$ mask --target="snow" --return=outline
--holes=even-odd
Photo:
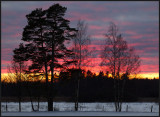
[[[0,114],[3,116],[158,116],[159,114],[160,113],[156,113],[142,112],[144,113],[140,112],[139,113],[131,112],[81,112],[83,111],[75,112],[58,112],[54,111],[56,112],[4,112]]]
[[[74,109],[74,103],[72,102],[53,102],[53,107],[55,111],[51,112],[47,112],[47,102],[40,102],[40,105],[39,112],[32,112],[31,103],[31,102],[21,102],[22,112],[18,112],[19,108],[18,103],[16,102],[8,102],[7,105],[7,112],[6,109],[6,102],[2,102],[1,105],[1,111],[2,116],[21,116],[25,115],[30,116],[158,116],[159,112],[159,105],[158,103],[150,102],[138,102],[122,103],[122,112],[115,112],[114,102],[106,103],[102,103],[98,102],[90,103],[82,102],[84,103],[79,103],[79,108],[78,112],[75,112]],[[38,102],[33,102],[35,110],[36,109],[37,109]],[[153,106],[152,111],[151,113],[151,106]],[[128,107],[128,112],[127,109],[127,105]]]
[[[127,110],[127,104],[128,106],[128,112],[151,112],[151,106],[153,106],[152,112],[159,112],[159,105],[158,103],[150,102],[134,102],[136,103],[131,102],[129,103],[122,103],[122,112],[126,112]],[[101,102],[88,103],[84,102],[86,103],[79,103],[79,111],[111,111],[115,111],[114,103],[99,103]],[[56,111],[74,111],[74,103],[72,102],[53,102],[53,107],[55,110]],[[7,105],[7,111],[11,112],[20,110],[17,102],[8,102]],[[22,112],[32,112],[31,103],[31,102],[21,102]],[[40,102],[40,107],[39,111],[47,111],[47,102]],[[7,103],[3,102],[1,104],[1,111],[4,112],[6,111],[6,104]],[[37,102],[33,102],[35,110],[36,108],[37,110]]]

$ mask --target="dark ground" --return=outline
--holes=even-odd
[[[114,100],[114,81],[113,79],[97,78],[95,79],[81,79],[80,81],[79,98],[79,102],[113,102]],[[135,79],[131,80],[127,80],[124,90],[124,97],[122,101],[125,102],[158,102],[159,94],[159,80],[157,79],[152,80],[144,79]],[[53,101],[65,101],[74,102],[75,98],[75,84],[74,80],[67,80],[62,82],[56,83],[54,85],[54,91],[53,89],[54,97]],[[30,95],[32,96],[32,100],[37,100],[36,96],[37,97],[40,97],[40,101],[46,101],[45,94],[46,96],[45,83],[40,83],[40,84],[31,82],[33,83],[28,83],[28,85],[26,85],[26,83],[21,84],[21,88],[22,94],[21,92],[22,97],[22,101],[29,101],[30,99]],[[19,89],[18,84],[14,83],[15,84],[8,84],[2,83],[2,85],[1,90],[2,88],[1,97],[2,101],[18,101],[18,99]],[[30,90],[30,94],[29,96],[28,89]]]

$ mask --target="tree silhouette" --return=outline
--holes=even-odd
[[[87,62],[90,62],[86,60],[88,59],[87,58],[91,53],[92,52],[88,50],[88,44],[90,44],[90,37],[87,33],[87,24],[83,21],[79,20],[77,24],[76,30],[78,31],[76,33],[72,40],[73,44],[72,50],[74,53],[74,55],[70,58],[74,59],[72,60],[77,62],[74,63],[74,65],[77,70],[76,69],[77,75],[76,77],[75,75],[75,79],[78,81],[74,82],[77,84],[76,88],[79,88],[77,89],[75,89],[76,93],[76,96],[74,96],[78,99],[75,100],[75,109],[77,112],[78,108],[78,101],[79,89],[80,78],[79,78],[82,73],[82,70],[84,66],[87,66]]]
[[[109,77],[109,71],[106,71],[106,75],[108,79]]]
[[[128,74],[126,75],[132,74],[137,72],[140,65],[140,60],[138,55],[136,55],[133,48],[129,48],[127,45],[127,42],[123,39],[121,34],[118,34],[118,30],[117,26],[113,23],[111,23],[107,33],[105,36],[106,36],[106,40],[104,48],[101,54],[101,56],[102,60],[101,65],[107,66],[114,79],[115,98],[115,105],[116,111],[121,111],[121,104],[122,104],[120,100],[122,100],[119,98],[121,98],[120,94],[122,94],[121,91],[123,89],[120,85],[120,80],[122,75],[120,74]]]
[[[18,92],[19,96],[18,94],[19,104],[19,110],[21,113],[21,96],[22,90],[21,92],[22,86],[22,84],[21,83],[23,79],[23,73],[26,67],[25,66],[24,62],[26,61],[26,57],[24,53],[25,53],[26,50],[23,44],[24,43],[20,43],[19,48],[15,48],[13,51],[13,58],[11,66],[8,66],[8,72],[12,74],[12,78],[13,76],[15,81],[16,80],[17,85],[18,83],[18,90],[19,94]]]
[[[26,15],[28,22],[24,29],[23,34],[22,40],[26,42],[25,47],[25,51],[23,54],[26,61],[30,61],[33,63],[29,66],[28,71],[28,73],[43,73],[43,71],[45,71],[46,83],[46,88],[48,104],[48,111],[53,111],[53,91],[54,71],[56,69],[65,67],[66,64],[69,64],[73,62],[69,60],[66,60],[67,57],[73,55],[73,53],[70,49],[69,51],[64,44],[66,40],[70,40],[73,37],[76,30],[74,28],[70,28],[69,24],[69,20],[67,20],[63,18],[67,9],[58,4],[54,4],[46,10],[43,10],[40,8],[32,11],[30,14]],[[48,72],[51,72],[51,81],[49,84],[48,77]],[[45,70],[42,69],[44,68]]]
[[[54,72],[55,68],[63,68],[63,64],[60,63],[59,60],[65,60],[63,59],[67,57],[66,56],[70,54],[71,51],[67,49],[65,45],[64,44],[65,41],[69,40],[74,36],[75,30],[74,28],[70,28],[69,24],[69,20],[65,19],[64,16],[67,9],[68,8],[63,7],[58,4],[54,4],[46,10],[46,21],[48,30],[47,31],[45,35],[46,35],[46,37],[47,41],[46,41],[49,52],[50,59],[49,64],[51,72],[51,83],[50,88],[52,92],[53,84],[54,76]],[[52,103],[48,103],[50,104],[48,110],[51,111],[53,110],[53,104],[52,93],[51,91],[50,93],[51,97],[50,99]],[[67,62],[69,61],[64,61]]]
[[[93,77],[93,73],[89,70],[88,69],[86,78],[92,78]]]
[[[49,58],[47,54],[48,52],[46,42],[45,32],[47,31],[46,21],[46,17],[45,14],[47,13],[40,8],[39,9],[33,10],[30,14],[26,15],[27,20],[28,24],[25,27],[23,31],[23,33],[22,40],[28,43],[25,45],[26,49],[26,51],[25,53],[28,60],[32,61],[32,63],[29,67],[28,71],[28,74],[32,73],[34,74],[38,73],[42,73],[44,67],[46,82],[46,95],[48,103],[49,103],[49,98],[48,100],[49,94],[48,89],[49,91],[48,82],[48,64]]]
[[[99,78],[103,78],[104,76],[104,75],[103,71],[100,71],[98,76]]]
[[[87,62],[87,58],[91,53],[92,52],[88,50],[88,45],[91,43],[90,36],[87,34],[88,26],[85,22],[86,21],[83,21],[79,20],[77,24],[76,30],[78,31],[76,33],[72,40],[73,44],[72,50],[75,54],[72,57],[73,60],[78,61],[75,64],[75,68],[79,69],[83,67],[84,66],[86,66],[88,61]]]
[[[25,65],[25,61],[26,62],[28,57],[26,57],[26,47],[22,44],[24,43],[20,43],[19,48],[16,48],[12,51],[14,52],[13,56],[13,60],[10,66],[8,66],[8,71],[9,75],[8,73],[9,78],[13,80],[13,82],[16,82],[17,84],[16,86],[18,87],[18,91],[19,107],[19,111],[21,111],[21,100],[22,86],[23,88],[22,82],[27,82],[27,86],[28,92],[30,96],[32,108],[33,112],[34,110],[34,109],[31,97],[30,88],[29,86],[28,88],[28,82],[30,81],[29,74],[27,74],[27,65]]]

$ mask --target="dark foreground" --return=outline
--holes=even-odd
[[[153,113],[147,112],[4,112],[0,114],[3,116],[159,116],[159,113],[157,112],[158,113],[152,112]]]
[[[114,79],[110,78],[102,78],[96,77],[98,78],[88,79],[81,79],[79,83],[79,102],[111,102],[115,101],[114,98]],[[142,102],[140,101],[148,102],[146,101],[152,102],[156,102],[159,96],[159,80],[157,79],[150,80],[146,79],[133,79],[131,80],[127,80],[124,89],[124,95],[122,99],[123,102],[135,102],[137,101]],[[45,88],[46,84],[45,83],[31,82],[23,82],[21,85],[21,93],[22,101],[30,101],[30,97],[32,97],[32,101],[37,100],[38,97],[40,101],[46,101],[46,92]],[[53,101],[60,101],[71,102],[75,101],[75,84],[74,80],[70,80],[60,81],[55,83],[54,86],[53,93],[54,97]],[[18,101],[19,93],[19,88],[18,84],[14,83],[2,83],[2,90],[1,94],[2,94],[3,101],[11,101],[15,102]],[[120,84],[123,84],[122,80]],[[28,99],[24,98],[28,97]]]

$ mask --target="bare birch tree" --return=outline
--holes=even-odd
[[[9,66],[8,66],[7,70],[8,68],[8,75],[9,79],[13,82],[16,82],[17,84],[18,92],[18,96],[19,108],[19,112],[21,112],[21,106],[22,94],[21,96],[22,90],[22,84],[23,76],[22,75],[24,67],[24,64],[20,63],[15,63],[17,62],[12,61],[12,64]]]
[[[116,111],[121,111],[122,104],[122,100],[124,87],[126,80],[125,78],[129,75],[137,72],[140,65],[140,60],[139,56],[135,54],[135,52],[133,48],[129,48],[126,41],[123,38],[121,34],[118,34],[118,30],[117,26],[113,23],[111,23],[108,30],[107,34],[105,35],[106,39],[105,45],[102,51],[101,56],[102,60],[101,65],[106,66],[107,66],[108,70],[111,72],[114,79],[114,87],[115,103],[115,107]],[[124,85],[120,84],[120,80],[122,81],[123,79],[123,84]]]
[[[83,21],[79,20],[77,24],[76,30],[78,31],[76,32],[75,36],[72,41],[73,41],[73,46],[72,50],[75,54],[72,57],[73,61],[77,61],[74,65],[76,70],[75,71],[77,72],[75,76],[74,75],[75,79],[75,86],[76,84],[75,91],[75,111],[78,111],[78,102],[79,92],[79,88],[80,78],[82,74],[82,68],[87,65],[88,60],[87,62],[87,58],[91,53],[92,52],[88,50],[88,44],[90,44],[90,37],[87,33],[87,28],[88,28],[87,24]]]
[[[87,62],[87,58],[91,53],[92,52],[88,50],[88,46],[91,42],[90,37],[87,33],[89,32],[87,32],[88,28],[88,25],[84,22],[86,21],[83,21],[79,20],[77,24],[77,28],[76,29],[77,31],[75,37],[73,39],[73,46],[72,51],[75,53],[72,58],[76,61],[78,61],[75,64],[75,68],[78,69],[83,68],[81,67],[85,66],[88,61]]]

